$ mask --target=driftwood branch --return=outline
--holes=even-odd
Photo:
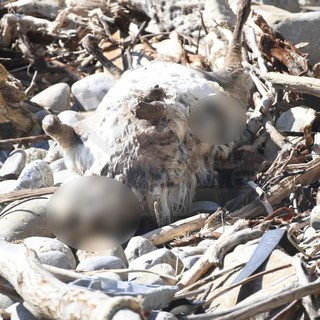
[[[277,184],[270,189],[267,194],[267,200],[271,205],[275,205],[279,203],[293,192],[298,184],[304,185],[308,185],[313,183],[320,179],[320,158],[317,158],[309,163],[304,173],[291,176],[287,177],[282,180]],[[249,218],[254,218],[260,215],[265,213],[265,209],[261,204],[259,200],[255,200],[250,203],[244,207],[238,210],[231,212],[230,217]]]
[[[227,314],[223,316],[216,317],[215,313],[191,316],[185,317],[186,320],[207,320],[211,319],[228,320],[242,320],[249,319],[254,316],[274,309],[283,305],[290,303],[295,300],[298,300],[306,296],[319,293],[320,283],[319,280],[314,282],[291,289],[285,289],[283,292],[277,293],[269,297],[258,298],[257,300],[244,301],[241,303],[241,307],[237,305],[234,307],[229,309]]]
[[[41,141],[50,140],[51,138],[45,134],[40,135],[34,136],[16,138],[6,139],[1,139],[0,142],[0,149],[5,149],[9,147],[12,147],[12,145],[17,144],[24,144],[36,142]]]
[[[184,219],[163,227],[157,229],[149,232],[141,236],[147,239],[155,245],[160,245],[165,243],[177,237],[186,235],[187,234],[200,229],[205,225],[205,223],[209,216],[209,214],[199,214],[192,217]]]
[[[58,280],[43,267],[39,261],[34,251],[25,247],[23,244],[11,244],[2,239],[0,241],[0,275],[10,282],[26,303],[39,318],[54,319],[113,319],[116,314],[121,310],[126,309],[131,311],[136,315],[135,319],[142,319],[141,312],[141,307],[139,301],[130,297],[120,297],[112,298],[101,292],[93,291],[74,286],[70,286]]]
[[[110,73],[112,75],[116,78],[120,78],[123,72],[120,68],[119,68],[111,61],[106,57],[104,55],[101,49],[98,45],[98,39],[93,36],[93,35],[89,34],[83,38],[82,43],[83,47],[101,63]]]
[[[246,227],[246,229],[238,231],[234,233],[227,237],[223,237],[219,238],[216,242],[209,247],[203,256],[194,264],[192,268],[184,273],[182,278],[179,283],[182,286],[187,286],[192,284],[202,277],[205,274],[214,266],[221,265],[222,260],[226,254],[238,245],[260,237],[264,233],[260,230],[252,230]]]
[[[303,76],[294,76],[286,74],[282,74],[273,72],[270,72],[260,76],[263,77],[262,78],[271,82],[275,88],[280,89],[291,91],[299,93],[312,95],[320,98],[320,79]]]
[[[0,204],[3,203],[10,202],[23,199],[26,198],[32,197],[45,195],[54,193],[59,187],[46,187],[48,188],[32,189],[34,190],[26,189],[20,190],[0,195]]]

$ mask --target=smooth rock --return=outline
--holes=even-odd
[[[90,271],[101,270],[106,269],[104,270],[115,269],[125,269],[126,267],[125,263],[120,259],[116,257],[112,256],[94,256],[86,259],[80,262],[77,267],[76,270],[81,271]]]
[[[0,293],[0,309],[5,309],[9,307],[18,301],[16,300],[18,299],[14,299],[4,294]]]
[[[126,319],[135,320],[140,320],[141,318],[141,316],[137,313],[127,309],[123,309],[116,312],[115,313],[112,318],[112,320],[122,320]]]
[[[28,164],[36,160],[42,160],[46,157],[47,153],[47,150],[40,148],[39,148],[32,147],[25,150],[27,158],[26,160],[26,164]]]
[[[71,94],[69,85],[65,83],[60,83],[53,85],[46,89],[42,91],[32,98],[31,101],[36,103],[41,106],[45,109],[54,112],[59,113],[65,110],[70,109]]]
[[[17,302],[5,310],[10,313],[11,313],[11,320],[37,320],[37,318],[21,303]]]
[[[184,247],[178,247],[174,248],[171,250],[175,255],[181,259],[183,259],[190,256],[200,255],[204,254],[207,249],[208,248],[199,246],[194,247],[190,246],[186,246]]]
[[[168,312],[160,311],[161,312],[153,311],[152,311],[148,318],[148,320],[178,320],[174,315]]]
[[[183,259],[182,260],[182,261],[184,265],[187,270],[190,269],[191,269],[192,266],[198,261],[201,256],[202,255],[193,255],[195,256],[190,256]]]
[[[54,174],[60,171],[65,170],[67,169],[65,165],[64,159],[62,158],[60,159],[58,159],[50,163],[49,165],[51,168]]]
[[[35,113],[37,120],[38,124],[41,125],[42,123],[42,121],[46,115],[51,114],[46,110],[41,110]]]
[[[157,248],[157,247],[153,245],[150,241],[143,237],[139,236],[135,236],[130,239],[126,247],[125,252],[128,262],[130,262],[135,259],[143,255],[158,249]]]
[[[110,76],[104,73],[95,73],[97,74],[90,75],[74,83],[71,88],[72,93],[74,97],[81,105],[85,110],[95,110],[98,106],[101,101],[108,91],[114,84],[114,79]]]
[[[4,163],[0,170],[0,177],[7,179],[15,179],[19,176],[23,169],[26,163],[27,156],[25,150],[19,149],[15,149],[17,150],[12,151],[9,156]]]
[[[49,187],[53,186],[54,182],[53,172],[50,167],[45,161],[41,160],[35,160],[26,166],[22,171],[19,177],[16,182],[16,184],[11,187],[9,191],[15,191],[23,189],[33,189]]]
[[[131,282],[147,285],[176,285],[177,281],[177,280],[161,277],[160,275],[176,277],[175,270],[171,265],[170,265],[166,263],[161,263],[154,266],[147,270],[157,273],[159,273],[159,275],[155,274],[140,272],[142,273],[129,273],[128,280]]]
[[[3,209],[0,215],[0,234],[5,237],[9,241],[20,240],[28,237],[35,236],[49,236],[53,235],[47,227],[46,210],[49,200],[49,196],[43,196],[39,198],[28,199],[21,203],[18,201],[12,203]]]
[[[270,23],[271,27],[276,31],[281,33],[283,37],[289,40],[295,44],[298,44],[304,42],[308,42],[308,46],[299,49],[301,52],[309,54],[308,58],[312,66],[320,61],[320,54],[319,50],[320,44],[320,29],[318,28],[320,21],[320,11],[315,12],[296,13],[284,18],[280,19],[273,19]]]
[[[304,127],[307,125],[312,125],[312,124],[316,117],[316,112],[314,109],[302,106],[292,108],[287,111],[282,113],[278,119],[275,127],[280,131],[284,131],[303,132]],[[264,152],[265,158],[268,160],[272,160],[276,157],[279,150],[279,147],[269,138],[266,144]],[[294,144],[298,142],[302,137],[292,137],[288,136],[287,140]]]
[[[170,265],[171,265],[175,270],[177,265],[177,272],[179,273],[181,272],[183,268],[183,264],[181,260],[172,252],[168,249],[164,248],[161,248],[148,253],[141,256],[137,258],[129,263],[129,268],[132,269],[145,269],[147,270],[154,266],[158,264],[165,263],[169,264]]]
[[[298,0],[261,0],[257,2],[259,3],[260,1],[260,4],[271,5],[288,11],[293,12],[298,12],[300,11],[299,2]]]
[[[112,256],[95,256],[87,258],[79,263],[76,269],[78,271],[95,271],[100,270],[121,269],[126,269],[127,267],[125,263],[120,259],[116,257]],[[128,279],[127,273],[119,273],[118,275],[120,280],[125,281]],[[118,280],[116,276],[115,278],[111,273],[109,277],[108,272],[105,272],[101,274],[99,272],[99,276],[102,276],[102,274],[106,275],[107,278],[111,278],[117,280]]]
[[[124,262],[127,268],[128,264],[128,261],[126,257],[125,253],[121,245],[116,247],[112,248],[101,251],[91,251],[77,250],[77,252],[76,254],[80,262],[90,257],[101,256],[113,256],[118,258]]]
[[[62,123],[69,125],[72,125],[80,121],[81,119],[79,113],[72,110],[68,110],[61,112],[58,116],[58,117]]]
[[[316,205],[312,210],[310,216],[310,226],[316,230],[319,230],[320,228],[320,205]]]
[[[57,142],[52,140],[50,141],[49,142],[49,147],[48,152],[45,158],[44,159],[47,163],[51,163],[56,160],[58,160],[62,158],[62,154],[61,149]]]
[[[57,267],[68,269],[75,269],[76,265],[76,261],[74,256],[70,248],[66,245],[57,239],[44,237],[34,237],[36,236],[24,239],[24,243],[27,247],[32,249],[36,252],[39,257],[41,263],[46,264]]]
[[[54,174],[54,186],[58,186],[76,177],[78,177],[80,176],[72,172],[67,169],[59,171],[55,173]]]
[[[207,249],[214,243],[215,243],[216,240],[210,239],[206,239],[202,240],[202,241],[198,243],[197,247],[199,247]]]
[[[0,181],[0,194],[4,194],[8,192],[12,187],[12,186],[16,184],[16,180],[11,179],[9,180]]]

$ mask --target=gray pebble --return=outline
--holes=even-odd
[[[59,83],[54,85],[53,85],[46,89],[42,91],[32,98],[31,101],[36,103],[44,108],[44,109],[58,113],[68,109],[70,109],[71,94],[69,85],[65,83]]]
[[[52,266],[58,267],[66,269],[75,269],[76,265],[76,261],[74,256],[70,248],[66,245],[57,239],[53,238],[41,237],[34,237],[36,236],[24,239],[24,243],[27,247],[32,249],[36,252],[39,257],[41,263],[48,264]]]
[[[50,166],[54,174],[60,171],[65,170],[67,169],[63,158],[59,159],[58,159],[52,162],[51,162],[49,166]]]
[[[0,177],[8,179],[15,179],[19,176],[23,169],[26,163],[27,156],[25,151],[21,149],[17,149],[13,151],[12,151],[7,159],[4,163],[0,170]]]
[[[46,115],[51,114],[46,110],[41,110],[35,113],[37,120],[38,124],[41,125],[42,123],[42,121]]]
[[[183,264],[181,260],[172,252],[168,249],[164,248],[161,248],[143,255],[137,258],[129,263],[129,268],[132,269],[149,269],[157,264],[166,263],[170,265],[171,265],[175,270],[177,265],[177,272],[179,273],[181,272],[183,268]]]
[[[207,249],[214,243],[215,243],[216,240],[210,239],[206,239],[204,240],[203,240],[196,246],[199,247]]]
[[[39,148],[32,147],[25,150],[27,158],[26,160],[26,164],[28,164],[36,160],[42,160],[46,157],[47,153],[47,150],[40,148]]]
[[[76,267],[78,271],[89,271],[100,270],[119,269],[125,269],[126,267],[125,263],[120,259],[116,257],[112,256],[95,256],[86,259],[79,263],[80,264]]]
[[[165,275],[175,277],[175,269],[170,265],[166,263],[162,263],[154,266],[147,270],[160,274],[144,273],[145,272],[137,273],[129,273],[128,280],[137,283],[145,285],[174,285],[178,282],[177,281],[173,279],[162,277],[159,275]]]
[[[44,160],[48,163],[52,163],[53,161],[58,160],[62,158],[62,154],[61,149],[57,142],[52,140],[50,141],[49,142],[49,147],[48,152]]]
[[[2,210],[0,217],[0,234],[5,237],[9,241],[20,240],[28,237],[35,236],[49,236],[53,235],[47,227],[46,210],[49,201],[47,197],[43,197],[39,198],[28,199],[21,203],[18,201],[12,203]]]
[[[90,75],[74,83],[71,88],[72,93],[74,97],[81,105],[85,110],[95,110],[98,106],[101,101],[108,91],[114,84],[114,79],[110,76],[104,73],[95,73],[97,74]]]
[[[11,313],[11,320],[37,320],[37,319],[29,310],[24,307],[23,303],[15,303],[5,310],[10,313]]]
[[[106,249],[102,251],[93,251],[95,252],[82,250],[77,250],[77,256],[80,262],[90,257],[99,256],[113,256],[118,258],[124,262],[127,268],[128,264],[128,262],[125,254],[123,249],[121,245],[120,245],[113,248]]]
[[[157,247],[153,245],[150,241],[143,237],[139,236],[135,236],[130,239],[126,247],[125,252],[128,262],[129,262],[147,253],[157,250]]]
[[[58,117],[62,123],[69,125],[72,125],[78,122],[79,122],[80,118],[78,114],[79,113],[72,110],[68,110],[61,112],[58,116]]]
[[[10,191],[15,191],[23,189],[33,189],[49,187],[53,186],[54,182],[53,173],[49,165],[45,161],[41,160],[35,160],[26,166],[22,171],[15,185],[10,188]]]
[[[12,187],[12,186],[16,184],[16,180],[11,179],[9,180],[0,181],[0,194],[4,194],[8,192]]]
[[[86,259],[79,263],[76,269],[76,270],[81,271],[93,271],[100,270],[121,269],[126,269],[126,266],[124,262],[120,259],[116,257],[112,256],[94,256]],[[119,276],[120,280],[125,281],[127,280],[127,273],[120,273]],[[111,278],[115,279],[116,280],[114,276],[110,275],[111,276],[109,277],[107,273],[107,278]]]
[[[206,250],[206,248],[204,247],[198,247],[187,246],[183,247],[178,247],[174,248],[171,250],[175,255],[181,259],[183,259],[190,256],[199,255],[203,255]]]
[[[58,186],[76,177],[78,177],[80,176],[74,173],[69,170],[65,169],[66,170],[57,171],[59,172],[54,173],[54,186]]]
[[[168,312],[160,311],[161,312],[153,311],[148,318],[148,320],[178,320],[174,315]]]
[[[197,255],[193,256],[190,256],[183,259],[182,260],[182,261],[184,265],[187,270],[191,269],[192,266],[198,261],[201,256],[202,255]]]
[[[12,305],[17,302],[17,299],[10,298],[10,297],[4,294],[0,293],[0,309],[5,309],[11,306]]]

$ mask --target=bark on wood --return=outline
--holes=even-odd
[[[0,275],[10,282],[18,293],[37,315],[42,318],[71,320],[72,319],[113,319],[116,313],[121,310],[126,309],[133,312],[137,315],[141,314],[141,307],[139,301],[130,297],[121,297],[111,298],[101,292],[93,291],[74,286],[70,286],[56,279],[53,275],[46,271],[39,261],[34,251],[30,250],[21,244],[11,244],[0,238]],[[140,319],[143,319],[141,315]]]

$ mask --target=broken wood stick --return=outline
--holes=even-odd
[[[317,181],[320,177],[320,158],[318,158],[308,163],[308,166],[304,173],[299,174],[290,176],[283,179],[277,184],[270,189],[267,193],[267,200],[271,205],[275,205],[279,203],[292,192],[293,192],[298,184],[304,185],[311,184]],[[230,213],[229,217],[236,217],[246,219],[254,218],[265,213],[265,208],[261,205],[260,201],[256,199],[244,207],[238,210],[236,210]]]
[[[269,72],[260,76],[263,77],[262,78],[271,82],[276,89],[279,89],[291,91],[299,93],[312,95],[320,98],[320,79],[310,77],[302,76],[295,76],[287,74],[282,74],[273,72]]]
[[[3,203],[10,202],[23,199],[32,197],[45,195],[54,193],[59,187],[46,187],[48,188],[32,189],[34,190],[26,189],[20,190],[0,195],[0,204]]]
[[[205,225],[205,223],[209,216],[209,214],[204,214],[202,213],[173,223],[169,225],[156,229],[145,234],[141,236],[147,239],[155,245],[160,245],[165,243],[177,237],[186,235],[187,234],[200,229]]]
[[[183,274],[182,278],[178,284],[184,287],[190,285],[194,283],[210,270],[214,266],[220,266],[225,255],[238,245],[256,239],[262,235],[263,231],[257,229],[253,230],[246,228],[246,229],[238,231],[232,234],[227,237],[222,237],[217,240],[211,245],[200,259],[195,263],[191,269],[187,271]]]
[[[8,139],[1,139],[0,142],[0,149],[3,149],[9,147],[7,146],[12,147],[12,145],[17,144],[24,144],[36,142],[41,141],[49,140],[51,139],[48,135],[44,134],[41,135],[25,137],[14,138]]]
[[[228,309],[228,313],[221,316],[215,316],[220,313],[219,311],[216,313],[211,313],[200,315],[194,315],[185,317],[186,320],[209,320],[213,319],[226,320],[244,320],[252,318],[256,315],[272,310],[278,307],[289,303],[295,300],[298,300],[306,296],[314,294],[318,294],[320,286],[320,281],[318,280],[311,283],[294,288],[286,289],[280,293],[276,293],[269,297],[260,297],[255,300],[249,299],[248,298],[249,302],[245,300],[232,308]]]
[[[91,34],[87,34],[82,40],[82,44],[84,48],[100,62],[110,73],[112,75],[117,79],[121,77],[123,71],[119,68],[111,61],[106,57],[104,55],[101,49],[98,44],[98,39],[92,35]]]
[[[142,319],[140,302],[137,299],[129,297],[118,297],[112,298],[101,292],[97,291],[91,291],[80,287],[68,285],[58,280],[42,266],[33,250],[29,249],[22,244],[12,244],[0,238],[0,275],[10,282],[18,293],[32,310],[38,318],[53,319],[63,319],[67,320],[76,319],[105,319],[112,320],[122,310],[126,309],[131,311],[135,315],[134,319]]]

